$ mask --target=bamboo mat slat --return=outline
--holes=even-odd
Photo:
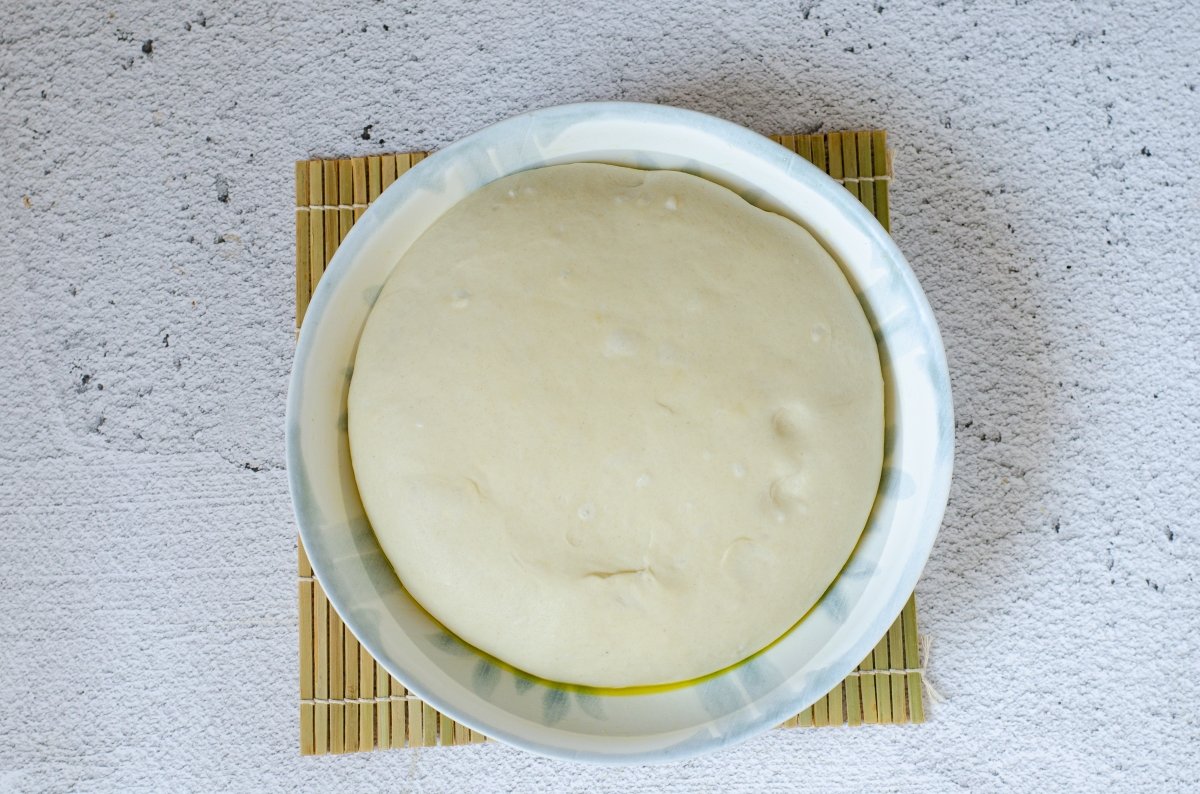
[[[390,748],[467,744],[486,741],[486,737],[451,720],[413,696],[364,650],[330,605],[313,573],[302,545],[298,544],[300,752],[305,755],[340,753]],[[296,223],[296,324],[299,328],[313,292],[341,241],[372,200],[427,155],[417,152],[295,163]],[[891,629],[849,677],[813,705],[781,724],[785,728],[924,722],[923,678],[914,594]],[[821,168],[856,197],[889,229],[891,155],[883,129],[806,135],[774,135],[775,140]]]

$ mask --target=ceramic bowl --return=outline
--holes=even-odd
[[[754,132],[715,117],[670,107],[625,103],[590,103],[547,108],[512,118],[481,130],[422,161],[381,194],[342,242],[309,305],[297,347],[287,409],[287,458],[292,497],[304,546],[328,598],[365,648],[413,693],[458,722],[522,749],[558,758],[615,763],[660,762],[684,758],[736,743],[778,724],[815,702],[857,666],[898,616],[927,560],[944,511],[952,469],[952,404],[945,358],[934,317],[909,266],[886,232],[849,192],[802,158]],[[409,245],[449,207],[490,181],[527,169],[579,160],[689,172],[726,186],[760,207],[785,215],[810,230],[843,268],[871,322],[880,348],[886,387],[885,459],[880,491],[868,525],[850,560],[820,602],[778,642],[737,666],[696,682],[618,695],[539,681],[501,665],[449,634],[407,595],[374,536],[356,490],[347,439],[347,391],[360,332],[382,284]]]

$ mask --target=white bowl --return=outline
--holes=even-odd
[[[808,707],[848,675],[884,635],[909,597],[930,552],[945,507],[952,468],[952,405],[944,353],[933,315],[908,264],[881,226],[849,192],[803,159],[759,135],[726,121],[677,108],[629,103],[594,103],[546,108],[492,125],[427,158],[385,190],[342,241],[309,306],[297,348],[287,413],[288,468],[294,506],[306,551],[330,601],[366,649],[410,690],[444,714],[480,732],[529,751],[566,759],[627,763],[681,759],[747,739]],[[884,469],[879,496],[862,538],[842,572],[817,606],[781,639],[749,660],[697,682],[633,694],[613,694],[539,681],[500,665],[447,632],[409,598],[373,535],[356,491],[346,432],[346,396],[359,336],[376,294],[403,253],[443,212],[474,190],[505,175],[539,166],[578,161],[596,161],[649,169],[688,171],[731,188],[758,206],[783,214],[810,230],[842,266],[873,325],[883,363],[887,407]]]

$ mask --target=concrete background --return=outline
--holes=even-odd
[[[720,791],[1193,790],[1200,776],[1200,595],[1198,290],[1199,286],[1200,12],[1192,2],[692,2],[669,7],[637,2],[216,2],[17,0],[0,11],[0,548],[0,790],[394,790],[423,792]],[[958,422],[956,478],[944,527],[919,590],[922,628],[935,638],[931,676],[944,696],[924,726],[776,732],[732,750],[668,768],[600,769],[553,762],[495,746],[301,760],[297,755],[294,533],[284,469],[282,415],[293,344],[292,161],[301,158],[438,147],[482,125],[537,106],[589,99],[660,101],[717,114],[765,132],[886,126],[895,147],[894,235],[920,277],[941,324],[953,376]]]

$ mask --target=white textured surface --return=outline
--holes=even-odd
[[[644,10],[634,2],[346,4],[338,12],[249,1],[185,14],[148,1],[96,4],[26,1],[7,6],[0,24],[0,401],[0,599],[0,791],[338,788],[428,791],[671,791],[1044,789],[1185,790],[1199,778],[1200,526],[1194,512],[1199,448],[1200,180],[1195,176],[1200,110],[1200,12],[1193,3],[979,3],[691,2],[684,11]],[[921,278],[943,327],[959,415],[957,475],[943,532],[920,588],[922,628],[936,637],[933,676],[947,701],[932,706],[927,726],[777,732],[731,751],[670,768],[600,769],[550,762],[493,745],[302,760],[296,755],[294,535],[282,466],[282,409],[292,347],[292,161],[297,158],[439,146],[480,125],[535,106],[595,98],[661,101],[715,113],[763,131],[886,126],[896,147],[895,236]]]

